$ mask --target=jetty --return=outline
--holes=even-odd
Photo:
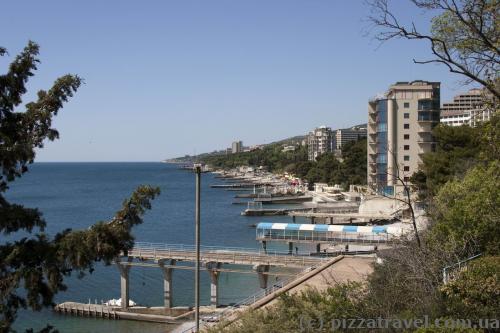
[[[151,314],[151,309],[142,307],[129,307],[129,293],[130,269],[135,266],[157,268],[163,271],[163,279],[164,311],[173,311],[172,300],[174,289],[172,276],[173,270],[194,270],[195,268],[193,264],[196,260],[195,246],[136,242],[133,248],[116,261],[120,276],[120,294],[122,302],[120,307],[97,304],[85,304],[74,302],[65,302],[58,305],[54,308],[55,311],[68,314],[115,319],[128,319],[167,322],[179,319],[173,316],[164,314]],[[287,267],[301,270],[315,268],[330,258],[316,256],[312,253],[304,252],[293,254],[263,249],[253,249],[206,246],[201,246],[200,253],[200,262],[202,262],[202,269],[208,273],[211,281],[210,294],[210,305],[215,308],[219,305],[219,277],[221,272],[247,274],[255,274],[262,289],[267,289],[269,275],[287,276],[287,273],[270,271],[272,267]],[[252,267],[243,269],[225,268],[226,264]]]
[[[251,188],[258,187],[271,186],[271,184],[263,183],[256,184],[254,183],[231,183],[227,184],[213,184],[209,186],[212,188],[221,188],[225,189],[234,188]]]
[[[256,202],[260,202],[263,204],[295,204],[307,202],[312,201],[313,197],[311,196],[307,196],[303,195],[305,196],[288,196],[266,197],[258,197],[253,200]]]
[[[150,322],[173,324],[179,323],[180,320],[185,319],[190,319],[191,315],[192,309],[188,307],[182,307],[169,309],[165,309],[162,307],[154,307],[150,308],[139,306],[135,306],[124,310],[120,307],[103,304],[98,304],[71,302],[64,302],[57,305],[52,309],[57,313],[76,316],[99,318],[114,320],[124,319],[125,320],[134,320]]]
[[[284,209],[256,209],[248,208],[241,212],[241,215],[246,216],[276,216],[287,215],[289,211],[290,210]]]

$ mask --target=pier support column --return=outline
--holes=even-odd
[[[288,245],[288,254],[291,254],[289,255],[293,254],[293,242],[289,242]]]
[[[122,264],[118,262],[117,261],[117,265],[120,273],[120,277],[121,293],[120,291],[121,299],[121,307],[124,309],[128,308],[129,302],[129,275],[130,267],[132,266]],[[128,257],[126,262],[131,262],[132,258]]]
[[[268,265],[258,265],[256,266],[255,267],[256,271],[258,274],[258,276],[260,288],[265,289],[267,288],[268,278],[268,274],[264,274],[270,271],[269,270],[270,266]]]
[[[210,304],[213,306],[217,307],[219,304],[218,281],[218,279],[220,274],[221,273],[217,270],[221,268],[222,263],[218,262],[207,262],[206,265],[210,278],[211,282],[211,289]]]
[[[165,265],[172,266],[176,264],[176,260],[161,260],[158,262],[163,271],[164,289],[164,307],[166,308],[170,308],[174,305],[172,303],[173,301],[173,287],[172,278],[173,268],[169,267],[165,267]]]
[[[262,241],[262,247],[264,251],[264,253],[268,254],[267,253],[267,241]]]

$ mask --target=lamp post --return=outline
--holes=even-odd
[[[195,243],[196,251],[195,274],[195,312],[196,332],[199,332],[199,326],[200,288],[199,282],[200,278],[200,208],[201,172],[201,168],[199,165],[195,165],[196,190],[195,197]]]

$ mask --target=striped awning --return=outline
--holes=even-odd
[[[334,232],[357,233],[373,233],[378,234],[378,233],[401,234],[402,232],[401,227],[385,226],[364,226],[342,225],[311,224],[280,223],[261,222],[257,226],[257,230],[277,230],[312,231],[320,233],[323,232]]]

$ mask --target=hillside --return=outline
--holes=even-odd
[[[226,156],[226,150],[219,150],[211,152],[194,155],[186,155],[182,157],[178,157],[164,160],[165,162],[172,163],[179,163],[183,164],[192,163],[205,160],[208,158],[219,156]],[[268,146],[279,145],[294,145],[299,144],[306,139],[307,135],[299,135],[291,137],[269,143],[260,145],[264,148]],[[366,127],[366,123],[357,125],[355,125],[348,128],[361,127]]]

